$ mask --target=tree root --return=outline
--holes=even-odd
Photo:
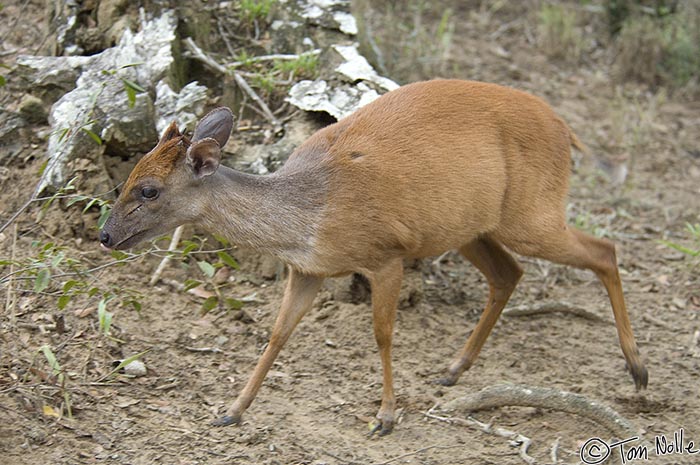
[[[558,312],[565,313],[569,313],[579,317],[593,321],[601,322],[605,321],[603,318],[583,308],[572,305],[566,302],[547,302],[531,306],[533,305],[521,305],[507,308],[501,313],[505,316],[519,317]]]
[[[475,411],[504,406],[519,406],[551,409],[575,414],[589,419],[605,427],[618,437],[625,438],[639,435],[639,431],[627,420],[609,407],[590,400],[581,395],[569,392],[546,388],[506,384],[486,387],[479,392],[452,400],[443,406],[445,410],[460,410]]]

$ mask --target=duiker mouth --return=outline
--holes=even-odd
[[[111,244],[111,238],[108,233],[103,230],[100,234],[101,247],[106,251],[117,250],[124,250],[132,247],[138,244],[147,238],[150,231],[150,229],[145,229],[129,236],[115,244]]]

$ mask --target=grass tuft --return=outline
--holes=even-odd
[[[674,89],[690,87],[697,93],[700,89],[700,4],[692,2],[682,4],[677,10],[650,10],[641,8],[632,13],[623,21],[616,39],[617,54],[615,62],[615,78],[620,81],[635,81],[654,87],[668,87]]]
[[[550,58],[572,62],[578,62],[580,58],[583,47],[583,36],[581,30],[576,25],[576,16],[575,12],[560,5],[553,5],[543,4],[539,12],[539,39],[540,45],[545,54]]]

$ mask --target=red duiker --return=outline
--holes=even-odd
[[[233,123],[231,111],[220,107],[202,118],[191,139],[181,135],[173,122],[154,149],[135,165],[99,237],[106,248],[125,249],[188,222],[225,237],[233,243],[272,254],[289,266],[289,277],[271,339],[247,383],[225,416],[213,422],[216,426],[237,423],[255,397],[271,365],[301,318],[309,310],[324,278],[356,272],[366,276],[371,285],[374,330],[383,369],[382,401],[374,431],[390,433],[396,416],[391,364],[392,333],[403,272],[403,259],[432,256],[455,248],[485,275],[491,291],[479,322],[440,383],[451,386],[474,362],[523,272],[508,250],[594,271],[604,285],[610,298],[622,351],[637,388],[647,387],[648,373],[638,352],[624,300],[613,244],[567,226],[565,215],[571,146],[583,150],[582,144],[563,121],[542,100],[523,92],[492,84],[453,80],[437,80],[407,85],[385,95],[346,118],[315,133],[291,155],[281,170],[266,176],[252,176],[220,165],[221,149],[228,140]]]

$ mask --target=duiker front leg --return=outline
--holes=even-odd
[[[226,415],[211,422],[215,426],[223,426],[240,423],[242,414],[250,405],[254,399],[266,375],[282,348],[298,323],[311,307],[313,301],[323,281],[322,277],[304,275],[291,269],[280,310],[274,326],[268,346],[259,360],[248,382],[228,411]]]
[[[391,353],[393,330],[401,284],[403,276],[403,261],[399,258],[391,261],[379,270],[367,275],[370,282],[372,295],[373,321],[374,331],[380,354],[383,372],[383,380],[382,399],[380,409],[377,415],[377,422],[370,434],[377,432],[382,436],[391,433],[395,419],[395,398],[393,388],[393,380],[391,364]]]

